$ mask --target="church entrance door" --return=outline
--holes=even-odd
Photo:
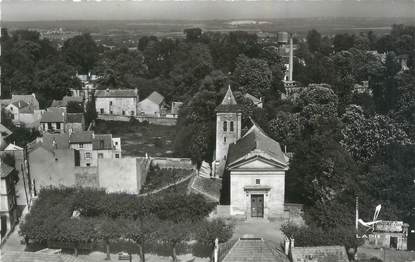
[[[251,195],[251,217],[261,217],[261,219],[264,215],[264,195],[260,194],[262,195]]]

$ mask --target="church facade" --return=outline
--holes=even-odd
[[[215,162],[216,166],[223,166],[224,172],[224,176],[229,176],[229,181],[230,211],[231,215],[240,216],[248,218],[266,218],[283,216],[284,211],[285,185],[285,173],[288,169],[289,160],[282,150],[278,142],[269,137],[254,121],[252,127],[241,137],[241,125],[242,113],[234,97],[230,88],[229,88],[221,104],[216,108],[217,120]]]

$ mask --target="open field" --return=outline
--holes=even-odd
[[[122,154],[126,156],[145,156],[146,152],[150,156],[162,156],[171,157],[173,154],[173,145],[176,134],[176,126],[164,126],[145,124],[134,122],[135,123],[128,122],[106,121],[97,121],[94,129],[97,134],[103,133],[106,134],[111,133],[115,137],[121,137]]]

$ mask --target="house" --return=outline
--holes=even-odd
[[[263,108],[263,103],[262,98],[259,99],[254,96],[249,94],[250,93],[246,93],[244,96],[244,97],[252,102],[255,106],[259,108]]]
[[[39,103],[37,99],[35,94],[33,93],[29,95],[12,95],[11,102],[12,103],[19,101],[23,101],[30,105],[31,106],[36,110],[40,109],[39,108]]]
[[[16,201],[15,186],[18,179],[14,168],[10,166],[5,163],[0,163],[0,219],[1,239],[3,240],[6,235],[11,231],[18,220],[17,207]]]
[[[95,102],[96,110],[99,115],[109,115],[132,116],[137,116],[137,105],[139,97],[137,88],[133,90],[131,89],[107,89],[105,90],[95,90]]]
[[[64,125],[65,132],[69,133],[76,132],[80,132],[85,130],[85,121],[84,114],[82,113],[67,113]]]
[[[31,202],[31,197],[29,183],[30,183],[26,155],[26,153],[24,149],[12,143],[10,143],[0,154],[12,155],[14,159],[14,166],[16,173],[18,177],[18,180],[15,186],[16,198],[17,205],[23,207],[27,205]]]
[[[165,100],[163,96],[157,92],[154,91],[146,98],[138,103],[138,109],[139,115],[152,116],[159,117],[163,114],[164,114],[163,110],[165,106]]]
[[[31,182],[31,192],[35,197],[42,187],[55,186],[89,186],[94,187],[98,186],[97,167],[81,167],[76,165],[75,158],[75,153],[76,151],[70,148],[69,139],[69,135],[66,133],[57,133],[53,134],[49,133],[45,133],[39,142],[38,140],[28,151],[28,159]]]
[[[66,109],[59,107],[50,107],[42,116],[40,123],[40,131],[52,133],[79,132],[83,131],[85,128],[85,121],[83,113],[66,113]]]
[[[170,113],[167,114],[166,117],[176,118],[178,117],[180,108],[183,106],[183,102],[172,102],[171,109],[170,108]]]
[[[50,107],[62,108],[62,109],[66,110],[67,105],[71,102],[80,104],[82,107],[84,101],[83,97],[79,96],[65,96],[60,100],[53,100],[51,105]]]
[[[230,88],[228,90],[222,102],[216,109],[217,116],[216,135],[216,147],[215,160],[213,164],[214,171],[214,176],[229,180],[229,188],[222,188],[222,193],[230,197],[228,203],[230,206],[230,214],[236,216],[240,216],[248,219],[255,218],[281,217],[284,213],[285,183],[285,173],[288,169],[289,159],[281,149],[280,144],[268,136],[256,123],[252,121],[252,127],[241,137],[241,112],[240,108],[237,104]]]
[[[8,129],[8,128],[1,124],[0,125],[0,140],[1,138],[0,145],[0,149],[2,149],[7,146],[7,143],[5,139],[10,135],[12,134],[12,131]]]
[[[111,134],[95,134],[91,131],[86,131],[82,132],[74,132],[70,134],[69,139],[69,147],[75,150],[75,166],[97,166],[98,162],[97,163],[98,159],[102,159],[121,158],[121,143],[120,138],[112,138]]]
[[[71,89],[70,91],[73,97],[82,97],[83,100],[87,102],[91,100],[92,99],[96,89],[96,85],[95,83],[99,78],[99,76],[90,73],[87,75],[81,75],[77,74],[77,78],[81,81],[82,85],[81,89]]]
[[[133,193],[138,193],[145,180],[148,158],[121,158],[121,142],[120,138],[113,138],[111,134],[95,134],[89,131],[84,132],[62,133],[45,133],[41,140],[31,147],[28,153],[28,160],[30,168],[32,191],[35,196],[40,188],[50,186],[74,186],[105,187],[109,192],[118,191],[123,191]]]
[[[349,262],[348,256],[346,250],[344,246],[315,246],[313,247],[291,247],[290,253],[291,261],[296,262]]]
[[[51,107],[47,109],[47,110],[42,116],[40,120],[40,130],[44,132],[60,133],[64,133],[65,131],[65,126],[64,126],[66,118],[66,110],[65,110],[61,108],[55,108]]]
[[[223,245],[219,245],[218,252],[215,256],[219,262],[238,262],[242,261],[263,262],[289,262],[286,256],[275,248],[272,243],[268,242],[261,238],[248,237],[246,238],[240,238],[234,242],[230,242],[230,246]]]
[[[43,111],[39,109],[39,103],[34,93],[31,95],[12,95],[10,102],[5,108],[11,115],[12,120],[14,124],[18,126],[23,125],[27,127],[37,127]]]
[[[408,234],[409,224],[405,223],[401,221],[381,221],[375,225],[374,229],[365,239],[365,246],[372,248],[389,248],[399,250],[407,250]]]

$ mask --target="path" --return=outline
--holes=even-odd
[[[18,234],[19,229],[19,225],[16,225],[13,232],[8,236],[5,242],[1,247],[2,252],[9,251],[24,251],[26,246],[23,244],[21,244],[22,237]]]
[[[246,236],[259,237],[263,238],[265,240],[271,241],[274,245],[279,246],[283,241],[283,234],[280,229],[281,222],[277,221],[273,222],[269,222],[268,220],[260,219],[259,220],[255,220],[239,221],[236,223],[233,238],[238,238]]]
[[[179,184],[188,180],[192,178],[195,174],[194,171],[193,173],[173,183],[167,185],[160,188],[146,193],[140,194],[137,196],[142,197],[157,193],[164,190]]]

